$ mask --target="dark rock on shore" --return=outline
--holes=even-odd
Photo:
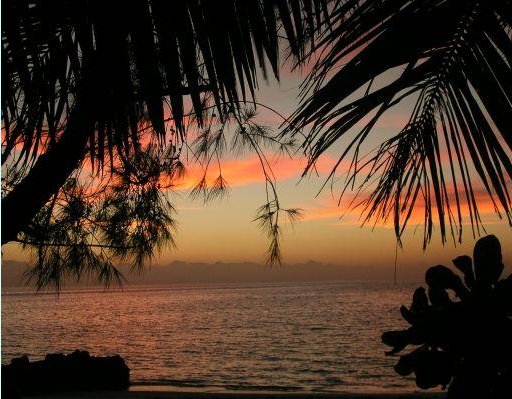
[[[119,355],[103,357],[90,356],[89,352],[77,350],[68,355],[60,354],[48,354],[44,360],[40,361],[30,362],[27,356],[12,359],[10,365],[2,365],[2,397],[16,397],[16,391],[21,395],[37,394],[64,391],[116,390],[126,390],[129,386],[129,369],[123,359]]]

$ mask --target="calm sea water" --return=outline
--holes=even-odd
[[[2,363],[8,362],[13,357],[25,354],[34,360],[43,358],[46,353],[71,351],[78,348],[87,350],[94,355],[121,354],[131,369],[131,379],[134,384],[210,390],[230,390],[371,392],[415,390],[413,383],[395,375],[392,367],[396,360],[385,356],[380,337],[382,331],[403,326],[398,310],[401,303],[409,303],[414,285],[397,287],[380,283],[338,283],[203,286],[199,287],[150,287],[103,291],[68,291],[59,295],[7,292],[2,293]]]

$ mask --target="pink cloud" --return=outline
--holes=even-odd
[[[343,225],[361,225],[364,218],[361,214],[362,208],[352,209],[351,202],[354,198],[354,194],[349,192],[343,198],[340,203],[336,197],[326,197],[318,199],[311,204],[300,206],[304,211],[304,221],[333,220],[337,220],[336,224]],[[483,223],[491,223],[496,222],[495,206],[484,188],[474,189],[475,200],[478,206],[479,215]],[[425,209],[423,202],[419,198],[408,222],[409,225],[420,225],[424,223]],[[470,210],[465,197],[459,193],[459,197],[463,224],[470,224]],[[452,208],[452,212],[456,217],[456,204],[454,191],[452,190],[447,194]],[[386,223],[380,220],[376,225],[382,227],[393,227],[393,220],[391,219]],[[432,211],[434,220],[437,224],[437,208],[434,203]],[[502,209],[497,197],[494,198],[501,213]],[[359,202],[367,197],[361,195],[354,203]],[[448,216],[446,213],[445,219],[448,224]],[[373,220],[368,223],[373,225]]]

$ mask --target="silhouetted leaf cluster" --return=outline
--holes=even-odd
[[[170,142],[166,147],[154,141],[133,148],[128,152],[115,152],[113,160],[108,168],[95,169],[89,156],[84,164],[40,212],[17,241],[33,252],[36,266],[28,275],[39,289],[51,285],[59,288],[63,280],[69,277],[79,280],[83,278],[95,279],[107,285],[123,281],[114,264],[130,261],[139,270],[167,245],[174,245],[175,221],[173,217],[174,209],[169,201],[169,191],[179,184],[185,173],[183,146],[192,153],[193,161],[203,167],[203,176],[189,194],[192,199],[200,197],[205,203],[228,195],[229,186],[222,174],[223,155],[245,151],[253,151],[260,157],[262,176],[267,189],[267,200],[275,207],[278,202],[276,182],[268,158],[267,150],[276,150],[289,156],[294,149],[293,142],[285,141],[273,130],[255,122],[257,115],[255,108],[224,108],[224,115],[218,116],[213,107],[205,105],[205,123],[202,128],[196,125],[198,133],[190,146],[186,140],[179,149]],[[272,211],[271,223],[262,226],[269,239],[269,250],[267,258],[270,264],[280,263],[280,226],[278,214],[285,212],[291,215],[290,221],[298,218],[300,211],[277,208]],[[9,193],[29,168],[14,156],[20,154],[15,150],[11,155],[12,161],[4,165],[3,193]],[[212,168],[217,169],[219,175],[213,180],[206,179]]]
[[[258,124],[255,120],[257,115],[256,108],[245,108],[239,110],[231,108],[224,108],[225,114],[223,118],[210,118],[209,123],[203,132],[199,134],[193,144],[195,157],[202,164],[204,171],[203,176],[193,188],[190,194],[191,199],[202,198],[205,203],[228,195],[228,183],[222,175],[222,156],[228,148],[237,155],[247,152],[256,154],[259,160],[261,172],[265,182],[266,202],[259,208],[255,219],[259,224],[269,241],[266,259],[268,265],[281,264],[281,228],[283,222],[293,223],[302,217],[302,211],[298,209],[286,209],[281,207],[277,190],[277,184],[268,155],[267,150],[277,151],[278,155],[291,156],[296,146],[296,141],[292,139],[287,139],[276,133],[269,127]],[[212,163],[218,168],[218,176],[209,184],[207,177]],[[227,129],[232,125],[236,127],[231,133]],[[279,216],[283,213],[287,215],[287,220]]]
[[[512,275],[499,281],[503,268],[500,242],[495,236],[487,236],[476,242],[473,259],[468,256],[461,256],[453,260],[455,267],[462,272],[464,281],[450,269],[441,265],[432,267],[427,270],[425,278],[428,288],[428,293],[422,286],[414,292],[411,308],[402,306],[400,310],[402,317],[412,326],[405,330],[389,331],[382,335],[383,342],[393,348],[387,355],[399,353],[409,345],[418,346],[411,352],[401,356],[395,367],[396,373],[405,376],[415,372],[417,385],[424,390],[440,385],[444,388],[449,385],[448,398],[489,398],[504,399],[512,396]]]
[[[168,245],[173,246],[176,223],[173,217],[174,209],[170,203],[166,189],[181,171],[180,163],[166,157],[166,153],[151,145],[134,155],[128,160],[116,162],[113,172],[103,179],[98,176],[80,173],[69,179],[59,192],[38,214],[22,235],[19,241],[33,253],[36,265],[28,274],[28,279],[34,281],[38,289],[52,285],[58,289],[65,278],[73,278],[77,281],[88,278],[108,285],[121,282],[123,277],[114,265],[125,262],[131,262],[133,268],[140,270],[158,252]]]

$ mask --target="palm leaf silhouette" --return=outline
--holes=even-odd
[[[117,2],[61,0],[52,1],[8,0],[2,3],[2,10],[7,17],[2,25],[2,116],[5,130],[2,159],[6,160],[16,147],[20,162],[32,166],[26,178],[1,201],[4,217],[2,242],[13,240],[71,174],[88,152],[91,159],[101,169],[105,162],[139,147],[141,139],[140,130],[148,127],[160,142],[170,139],[178,143],[183,142],[185,131],[185,103],[192,103],[194,117],[202,126],[204,106],[212,101],[221,115],[223,106],[236,107],[254,94],[257,84],[257,71],[262,69],[266,77],[268,67],[277,78],[280,64],[279,37],[284,33],[294,56],[302,56],[308,40],[302,32],[314,32],[321,23],[327,8],[325,1],[288,1],[238,0],[208,1],[190,0],[175,2],[163,0],[135,0],[121,4]],[[173,120],[173,130],[166,129],[165,121]],[[37,157],[43,151],[46,157]]]
[[[204,94],[212,94],[218,107],[227,102],[236,105],[254,92],[257,85],[256,70],[269,66],[277,78],[279,69],[278,23],[282,25],[293,53],[298,56],[304,47],[303,32],[316,29],[313,13],[319,16],[321,2],[305,2],[267,1],[227,1],[219,2],[193,0],[176,2],[157,0],[127,2],[121,9],[117,3],[94,1],[9,1],[3,2],[3,11],[8,17],[2,27],[4,78],[3,84],[2,107],[6,137],[4,159],[21,138],[25,156],[36,155],[44,136],[55,141],[82,92],[89,91],[94,103],[86,105],[96,128],[89,134],[99,147],[98,152],[103,157],[105,146],[123,146],[133,139],[136,143],[140,120],[148,120],[156,134],[164,136],[164,112],[169,102],[173,120],[179,130],[183,129],[184,97],[190,97],[197,118],[201,122]],[[84,81],[93,88],[85,87]]]
[[[509,121],[512,111],[512,43],[511,38],[512,2],[504,0],[486,2],[445,0],[385,0],[380,2],[347,0],[333,5],[330,13],[331,29],[324,32],[306,56],[321,53],[303,87],[302,104],[291,119],[294,127],[312,126],[303,146],[311,169],[322,154],[345,136],[350,136],[329,178],[334,178],[336,170],[344,159],[351,156],[351,168],[345,189],[356,188],[357,192],[371,192],[368,196],[354,204],[363,208],[365,222],[392,219],[399,240],[415,208],[422,204],[424,208],[424,245],[430,241],[435,221],[439,223],[443,243],[449,235],[460,241],[462,237],[463,209],[467,207],[473,234],[478,233],[482,222],[478,207],[479,203],[477,175],[497,214],[511,223],[512,209],[509,189],[512,175],[511,153],[512,133]],[[366,157],[361,156],[362,147],[381,119],[393,106],[411,99],[416,103],[408,122],[371,155]]]

